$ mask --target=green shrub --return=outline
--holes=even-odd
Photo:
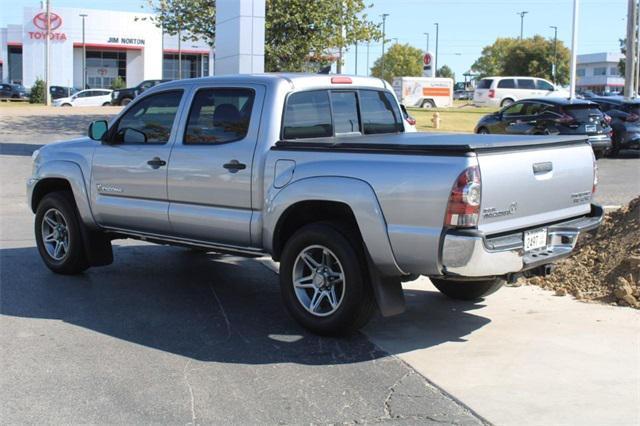
[[[45,83],[42,79],[38,78],[32,87],[29,100],[30,103],[36,103],[45,104]]]
[[[117,76],[112,82],[110,89],[115,90],[121,89],[126,87],[126,84],[124,80],[119,76]]]

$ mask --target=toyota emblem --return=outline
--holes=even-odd
[[[38,28],[45,31],[47,30],[47,15],[44,11],[34,16],[33,21],[34,25]],[[60,16],[54,13],[50,13],[50,31],[54,31],[59,28],[62,24],[62,20]]]

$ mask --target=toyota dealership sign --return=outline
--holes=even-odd
[[[32,21],[36,30],[37,31],[28,31],[29,38],[37,40],[46,40],[48,34],[49,40],[62,41],[66,41],[67,37],[65,33],[56,31],[62,26],[62,19],[57,13],[49,13],[49,31],[47,31],[47,16],[46,12],[40,12],[35,15]]]

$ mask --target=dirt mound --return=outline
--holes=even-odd
[[[555,290],[557,295],[570,294],[581,300],[591,300],[633,307],[640,309],[640,197],[636,197],[627,207],[607,214],[602,225],[594,236],[583,235],[578,243],[575,253],[570,257],[558,263],[557,267],[551,275],[545,278],[534,277],[528,280],[529,283],[551,290]]]

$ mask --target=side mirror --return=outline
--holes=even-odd
[[[107,131],[108,125],[106,120],[99,120],[91,122],[89,126],[88,132],[88,136],[93,140],[100,141],[104,135]]]
[[[145,133],[139,130],[131,128],[124,128],[122,138],[123,143],[136,144],[145,143],[147,142],[147,138]]]

